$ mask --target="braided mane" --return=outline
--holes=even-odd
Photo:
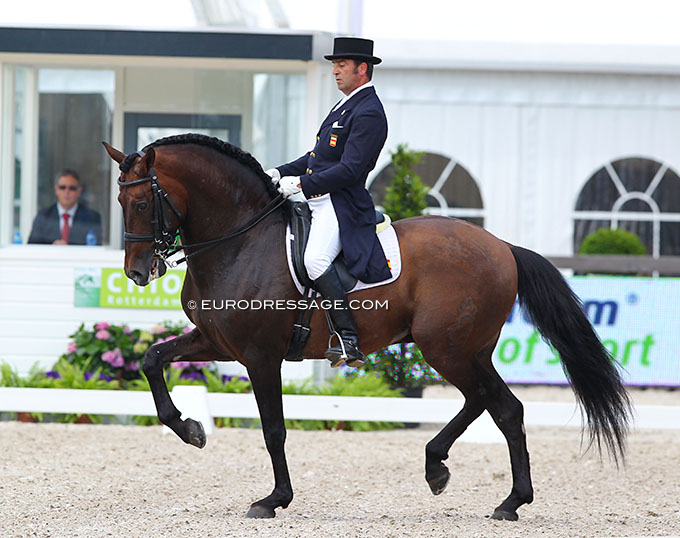
[[[183,144],[194,144],[211,148],[237,161],[253,171],[264,183],[269,193],[274,197],[279,194],[276,188],[272,183],[270,178],[264,171],[260,163],[249,153],[236,146],[217,138],[195,133],[184,134],[171,136],[159,139],[152,143],[144,147],[142,151],[146,151],[149,148],[161,146]],[[131,153],[120,163],[119,168],[122,172],[128,172],[134,163],[138,155],[137,153]]]

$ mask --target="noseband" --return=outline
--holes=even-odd
[[[186,261],[191,257],[224,241],[244,233],[253,227],[279,207],[286,201],[283,195],[279,194],[242,226],[236,230],[220,237],[204,242],[184,245],[176,244],[176,237],[182,222],[182,216],[170,197],[159,182],[153,166],[149,171],[150,176],[127,182],[120,181],[122,176],[118,178],[117,183],[121,188],[139,185],[150,182],[152,194],[153,216],[152,221],[153,233],[147,234],[124,232],[124,242],[143,242],[154,241],[154,257],[159,258],[170,267],[174,267]],[[178,228],[171,229],[168,220],[168,213],[165,207],[164,202],[168,205],[178,220]],[[185,253],[184,257],[176,261],[167,259],[178,252],[193,248],[199,249],[189,253]],[[144,153],[138,152],[142,158]]]

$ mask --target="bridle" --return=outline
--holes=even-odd
[[[124,232],[124,242],[144,242],[153,241],[154,247],[154,257],[159,258],[170,267],[174,267],[186,261],[190,258],[224,241],[242,234],[249,230],[282,205],[286,200],[281,193],[274,198],[243,225],[237,229],[227,234],[214,239],[199,243],[183,245],[176,242],[176,238],[184,218],[160,183],[153,167],[148,170],[150,176],[126,182],[121,181],[122,174],[117,181],[118,185],[122,188],[140,185],[149,182],[151,186],[153,215],[152,220],[153,233],[138,233]],[[165,207],[166,203],[178,219],[177,227],[171,228],[168,219],[168,212]],[[189,253],[185,253],[184,257],[176,261],[168,260],[171,256],[181,251],[195,248],[199,249]],[[136,152],[141,158],[145,155],[141,152]]]
[[[182,216],[171,199],[158,181],[158,178],[152,166],[149,172],[150,176],[127,182],[123,182],[119,176],[117,182],[120,187],[129,187],[151,182],[153,216],[152,221],[153,233],[148,234],[124,232],[124,240],[127,242],[142,242],[153,241],[154,245],[154,257],[161,257],[165,262],[168,255],[175,242],[177,229],[171,230],[168,220],[168,214],[165,208],[165,201],[178,219],[178,223],[182,221]]]

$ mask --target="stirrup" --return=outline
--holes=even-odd
[[[359,348],[354,348],[360,355],[350,357],[347,353],[347,348],[345,343],[340,335],[337,331],[334,331],[329,337],[328,348],[325,353],[325,358],[331,361],[331,368],[337,368],[345,365],[352,367],[359,367],[366,362],[364,355]],[[339,347],[332,347],[333,336],[337,336],[339,343]]]

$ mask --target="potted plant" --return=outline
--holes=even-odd
[[[404,397],[422,397],[424,386],[444,383],[442,379],[437,372],[426,363],[419,348],[413,342],[405,344],[396,344],[372,354],[367,355],[367,362],[355,370],[348,370],[346,375],[350,377],[354,376],[373,375],[384,378],[389,384],[392,389],[401,391]]]

